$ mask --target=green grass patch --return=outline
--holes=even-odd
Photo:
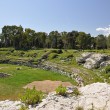
[[[12,65],[6,64],[0,64],[0,72],[2,72],[7,73],[13,75],[7,78],[0,78],[0,100],[7,99],[7,98],[10,99],[17,99],[19,94],[23,92],[23,88],[22,87],[29,83],[33,82],[34,81],[49,80],[53,80],[53,81],[57,80],[64,81],[68,81],[72,83],[72,84],[76,84],[75,81],[74,81],[69,78],[65,76],[61,75],[60,74],[49,71],[42,70],[40,69],[34,68],[23,66]],[[18,67],[22,69],[19,70],[17,69]]]

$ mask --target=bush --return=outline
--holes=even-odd
[[[19,67],[17,67],[16,70],[21,70],[21,68]]]
[[[5,54],[7,55],[11,55],[11,52],[9,51]]]
[[[51,58],[53,59],[58,57],[58,54],[53,54]]]
[[[36,57],[37,55],[37,53],[33,53],[32,56],[32,57]]]
[[[77,88],[74,88],[73,93],[73,95],[77,96],[80,95],[81,95],[81,94]]]
[[[13,49],[8,50],[12,53],[16,50],[14,49]]]
[[[110,72],[110,65],[108,65],[107,67],[106,65],[105,72],[108,73]]]
[[[44,59],[47,59],[49,55],[51,52],[50,50],[49,52],[48,52],[41,56],[43,57],[40,58]]]
[[[24,105],[22,105],[19,110],[29,110],[27,109],[29,108]]]
[[[66,49],[63,50],[66,52],[68,52],[68,50]]]
[[[38,103],[42,101],[43,95],[44,94],[40,91],[37,91],[34,86],[33,89],[31,89],[27,88],[24,94],[20,97],[21,101],[27,105],[33,105]]]
[[[58,54],[62,54],[63,52],[60,48],[57,52]]]
[[[71,54],[67,56],[67,58],[71,58],[74,57],[73,54]]]
[[[51,50],[51,53],[57,53],[57,50]]]
[[[67,94],[66,95],[66,90],[67,90],[65,86],[64,88],[61,84],[60,87],[59,85],[57,89],[56,87],[56,93],[59,95],[66,96]]]
[[[22,57],[24,56],[25,52],[20,52],[19,56]]]
[[[34,61],[33,63],[34,65],[38,65],[38,61]]]
[[[44,52],[47,52],[47,50],[44,50]]]
[[[32,58],[33,59],[30,59],[27,61],[31,63],[34,62],[34,59]]]
[[[77,106],[75,110],[84,110],[83,107],[78,106],[78,108]]]
[[[43,59],[47,59],[48,57],[48,55],[46,54],[41,57]]]

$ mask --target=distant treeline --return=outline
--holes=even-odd
[[[29,28],[25,28],[24,30],[22,26],[11,25],[13,26],[4,26],[2,29],[2,33],[0,35],[0,47],[14,47],[16,49],[25,49],[23,50],[38,48],[44,48],[67,49],[105,49],[110,48],[110,34],[108,37],[103,35],[99,35],[96,37],[91,36],[91,35],[84,32],[73,31],[69,32],[63,32],[53,31],[48,34],[44,32],[36,32],[36,31]]]

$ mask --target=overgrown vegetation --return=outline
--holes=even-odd
[[[54,59],[58,57],[58,54],[54,53],[51,55],[51,59]]]
[[[43,96],[44,96],[42,91],[37,91],[34,86],[33,89],[31,89],[27,88],[25,91],[25,93],[20,96],[21,101],[27,105],[34,105],[41,102],[43,98]]]
[[[19,110],[28,110],[28,107],[24,105],[21,105],[21,106]]]
[[[56,93],[59,95],[66,96],[67,94],[66,95],[66,90],[67,90],[65,86],[64,88],[61,84],[60,87],[59,85],[57,89],[56,87]]]
[[[78,108],[77,106],[75,110],[84,110],[84,108],[80,106],[78,106]]]
[[[110,65],[109,65],[105,67],[105,73],[110,73]]]
[[[72,94],[76,96],[77,96],[81,95],[80,90],[79,92],[78,88],[74,88],[73,93]]]

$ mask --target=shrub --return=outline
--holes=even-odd
[[[33,57],[31,60],[30,58],[28,62],[30,62],[30,63],[34,62],[34,61]]]
[[[108,73],[110,72],[110,65],[109,65],[105,67],[105,72]]]
[[[16,70],[21,70],[21,68],[19,67],[17,67]]]
[[[63,52],[60,48],[57,52],[58,54],[62,54]]]
[[[43,59],[47,59],[48,57],[48,55],[46,54],[41,57]]]
[[[49,52],[48,52],[41,56],[43,57],[40,58],[44,59],[47,59],[49,55],[51,52],[50,50]]]
[[[65,86],[64,88],[61,84],[60,87],[59,85],[57,89],[56,87],[56,93],[59,95],[66,96],[67,94],[66,95],[66,90],[67,90]]]
[[[58,54],[53,54],[51,58],[53,59],[58,57]]]
[[[34,86],[33,89],[31,89],[27,88],[24,94],[20,97],[21,101],[27,105],[33,105],[38,103],[42,101],[43,95],[44,94],[40,91],[37,91]]]
[[[44,50],[44,52],[47,52],[47,50]]]
[[[24,105],[21,105],[21,106],[19,110],[28,110],[28,107]]]
[[[12,53],[16,50],[14,49],[13,49],[8,50]]]
[[[66,49],[63,50],[66,52],[68,52],[68,50]]]
[[[92,102],[92,108],[89,110],[94,110],[94,106]],[[103,110],[104,110],[104,109],[103,108]]]
[[[33,53],[32,56],[32,57],[36,57],[37,55],[37,53]]]
[[[84,110],[83,107],[78,106],[78,108],[77,106],[75,110]]]
[[[20,52],[19,56],[22,57],[24,56],[25,52]]]
[[[51,53],[57,53],[57,50],[51,50]]]
[[[71,54],[66,57],[68,58],[72,58],[73,56],[73,54]]]
[[[11,55],[11,52],[9,51],[5,54],[7,55]]]
[[[34,61],[33,63],[34,65],[38,65],[38,61]]]
[[[77,96],[80,95],[81,95],[81,94],[77,88],[74,88],[73,93],[73,95]]]

